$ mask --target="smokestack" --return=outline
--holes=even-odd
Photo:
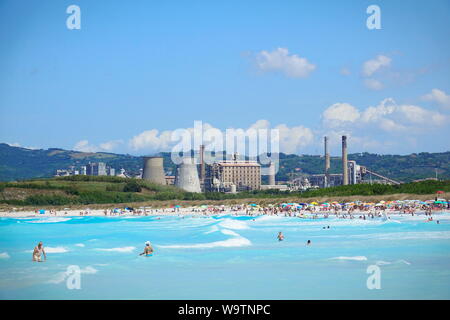
[[[165,176],[163,166],[163,158],[161,157],[143,157],[144,161],[143,174],[143,179],[157,184],[164,185],[166,184]]]
[[[275,177],[275,165],[272,161],[269,166],[269,180],[268,184],[270,185],[274,185],[276,184]]]
[[[204,157],[205,147],[204,145],[200,145],[200,183],[202,187],[203,188],[204,188],[205,180],[205,175],[206,177],[205,170],[205,159]]]
[[[347,138],[346,136],[342,136],[342,157],[343,175],[343,185],[348,185],[348,167],[347,162],[348,164],[347,155]]]
[[[326,135],[324,138],[324,146],[325,164],[325,181],[324,186],[327,187],[328,187],[330,182],[329,179],[330,161],[330,157],[328,149],[328,138]]]
[[[201,191],[199,178],[197,170],[197,166],[192,158],[185,158],[180,166],[179,165],[176,182],[176,186],[188,192],[193,192],[200,193]]]

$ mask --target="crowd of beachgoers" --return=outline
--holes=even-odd
[[[58,210],[52,209],[49,210],[43,209],[32,211],[22,211],[15,209],[8,211],[0,212],[0,216],[5,217],[28,217],[51,216],[115,216],[130,215],[137,216],[160,215],[215,215],[222,214],[245,215],[269,215],[286,216],[304,218],[313,218],[333,216],[352,219],[357,218],[363,219],[386,216],[390,214],[410,214],[408,215],[422,214],[429,217],[432,222],[432,214],[436,212],[450,211],[450,201],[436,198],[428,201],[414,200],[382,201],[375,203],[358,201],[342,203],[336,202],[327,202],[319,203],[314,201],[307,203],[287,203],[271,204],[263,206],[254,203],[228,206],[224,205],[211,205],[189,206],[174,205],[166,208],[143,207],[133,208],[129,207],[115,208],[75,210],[68,208]]]

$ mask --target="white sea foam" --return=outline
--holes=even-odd
[[[81,273],[84,274],[94,274],[98,272],[98,270],[90,266],[88,266],[86,267],[82,269],[81,268]]]
[[[0,253],[0,259],[6,259],[10,258],[9,254],[6,252],[2,252],[4,253]]]
[[[62,271],[64,272],[59,272],[55,274],[52,278],[47,281],[46,283],[54,284],[58,284],[64,282],[68,275],[67,271]],[[90,266],[88,266],[84,268],[80,268],[80,270],[81,274],[94,274],[98,272],[98,270]]]
[[[244,229],[248,229],[249,227],[246,222],[243,221],[230,219],[227,218],[225,219],[219,223],[219,226],[230,229],[240,230]]]
[[[51,279],[47,281],[47,283],[56,284],[57,284],[61,283],[65,281],[67,275],[66,272],[58,272],[58,273],[54,275]]]
[[[84,247],[86,246],[82,243],[78,243],[76,244],[75,245],[75,246],[80,247]]]
[[[380,265],[378,266],[384,265],[397,264],[402,263],[408,265],[412,264],[411,263],[405,260],[401,259],[402,260],[392,261],[394,262],[383,261],[381,260],[376,262],[376,265]]]
[[[236,247],[247,246],[251,245],[251,243],[248,239],[241,237],[234,237],[236,238],[231,238],[226,240],[207,243],[198,244],[180,245],[174,245],[160,246],[158,247],[169,248],[197,248],[202,249],[206,248],[225,247]]]
[[[352,237],[361,237],[374,239],[385,240],[408,240],[417,239],[421,240],[440,239],[450,239],[450,231],[429,231],[425,232],[409,232],[387,233],[371,234],[365,235],[349,236]]]
[[[207,234],[219,231],[219,228],[215,225],[214,225],[207,231],[203,233],[206,234]]]
[[[46,218],[37,220],[27,221],[29,223],[54,223],[63,222],[71,220],[71,218],[66,218],[53,217],[49,218]]]
[[[137,248],[133,246],[128,246],[126,247],[108,248],[97,248],[96,250],[100,251],[115,252],[120,252],[124,253],[125,252],[131,252],[135,250]]]
[[[226,235],[229,235],[237,237],[242,237],[239,234],[231,230],[225,229],[221,230],[222,233]]]
[[[225,240],[206,243],[195,244],[177,245],[161,245],[158,247],[167,248],[196,248],[200,249],[220,247],[234,247],[249,246],[251,245],[251,241],[243,237],[237,233],[231,230],[224,229],[220,231],[224,234],[232,236],[232,238]]]
[[[367,257],[363,256],[338,256],[340,257],[334,257],[329,259],[332,260],[346,260],[363,261],[367,261]]]

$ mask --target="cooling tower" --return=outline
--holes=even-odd
[[[324,138],[324,146],[325,164],[325,181],[324,186],[327,187],[328,187],[330,182],[329,179],[330,161],[330,157],[328,149],[328,138],[326,135]]]
[[[276,184],[275,177],[275,165],[272,161],[269,166],[269,179],[268,184],[270,185],[274,185]]]
[[[183,159],[183,163],[179,166],[177,176],[176,182],[176,186],[188,192],[193,192],[200,193],[201,191],[200,183],[198,174],[197,170],[197,166],[192,158]]]
[[[348,185],[348,169],[347,150],[347,138],[346,136],[342,136],[342,157],[343,175],[343,185]]]
[[[143,179],[158,184],[165,185],[166,183],[164,171],[163,166],[163,158],[161,157],[144,157],[143,175]]]

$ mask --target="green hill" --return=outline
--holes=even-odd
[[[0,142],[0,181],[11,181],[37,178],[52,177],[56,169],[65,169],[72,165],[78,166],[85,165],[89,162],[95,162],[102,161],[117,170],[124,168],[127,172],[138,174],[142,164],[142,159],[136,156],[110,153],[89,153],[52,148],[45,150],[34,150],[11,146]],[[440,179],[450,179],[450,151],[441,153],[422,153],[407,155],[380,155],[367,153],[349,154],[349,160],[356,160],[358,164],[365,166],[371,170],[393,179],[405,182],[426,178],[435,177],[436,169]],[[310,174],[323,173],[324,161],[323,156],[286,154],[280,153],[280,169],[277,175],[277,180],[288,180],[291,173]],[[176,167],[171,161],[169,152],[160,153],[164,158],[164,165],[166,172],[173,175]],[[340,173],[342,169],[340,157],[331,157],[331,173]]]

